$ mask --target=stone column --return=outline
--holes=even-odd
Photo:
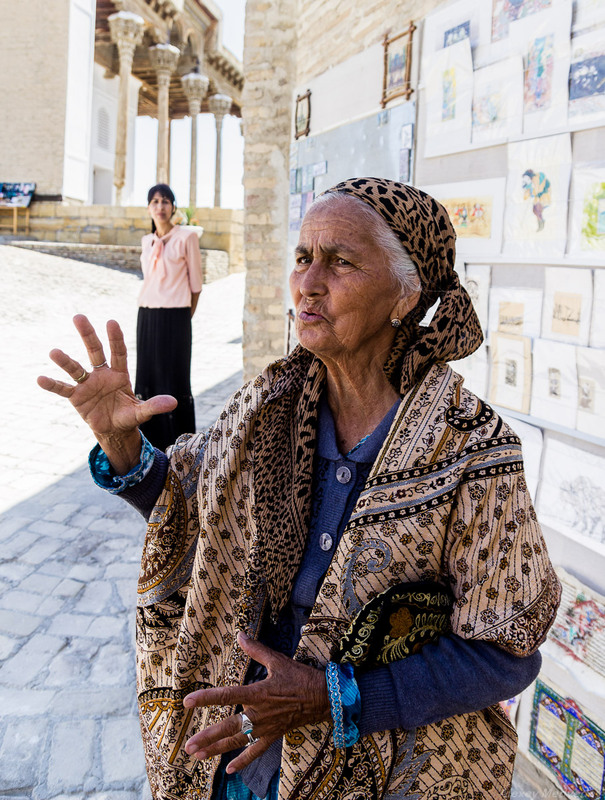
[[[208,103],[210,112],[215,115],[216,131],[216,152],[215,175],[214,207],[220,207],[221,179],[221,148],[222,126],[224,116],[229,113],[232,105],[232,98],[226,95],[218,94],[214,94],[209,97]]]
[[[170,158],[169,145],[169,88],[171,76],[176,68],[180,54],[179,49],[169,44],[159,44],[149,48],[149,55],[151,63],[156,72],[158,88],[158,137],[156,183],[167,183],[169,171],[168,167]]]
[[[191,118],[191,143],[189,207],[194,209],[197,208],[197,117],[200,112],[202,102],[208,89],[209,81],[208,77],[194,71],[189,73],[181,78],[182,85],[189,104],[189,111]]]
[[[128,127],[129,86],[133,60],[136,47],[142,41],[144,25],[144,20],[138,15],[125,11],[121,11],[108,17],[111,37],[118,47],[120,67],[119,76],[119,94],[113,183],[116,188],[116,204],[121,206],[122,198],[122,190],[125,182]]]

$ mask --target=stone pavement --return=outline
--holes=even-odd
[[[65,400],[43,392],[34,381],[38,374],[60,374],[46,354],[56,345],[82,360],[83,350],[70,318],[83,311],[101,328],[107,318],[115,317],[123,327],[134,364],[136,297],[141,283],[135,274],[11,247],[0,244],[0,278],[3,291],[0,324],[0,364],[2,371],[0,462],[2,479],[0,483],[0,800],[146,800],[148,796],[135,700],[133,612],[144,521],[122,501],[93,486],[85,463],[92,443],[90,433]],[[192,380],[199,428],[212,424],[225,400],[241,383],[241,325],[244,279],[240,273],[205,286],[195,319]],[[527,782],[519,774],[512,795],[515,800],[560,796],[550,784]]]
[[[136,274],[0,245],[2,308],[0,324],[0,364],[2,368],[0,526],[0,798],[134,800],[148,796],[135,700],[133,611],[145,522],[123,502],[92,485],[85,462],[92,443],[90,433],[66,401],[42,391],[34,381],[39,374],[59,375],[60,371],[48,358],[48,351],[56,345],[83,361],[83,349],[71,321],[74,312],[86,313],[103,331],[105,321],[114,316],[122,326],[132,354],[130,364],[133,370],[137,294],[141,284]],[[193,324],[194,337],[192,379],[199,428],[213,423],[226,398],[242,383],[241,330],[244,277],[239,273],[205,286]]]

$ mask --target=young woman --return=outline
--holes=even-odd
[[[142,428],[148,439],[159,449],[164,450],[182,433],[195,431],[195,415],[190,380],[192,335],[191,320],[195,312],[203,279],[198,235],[192,230],[173,224],[171,220],[176,209],[174,194],[167,184],[157,184],[150,189],[148,195],[148,207],[152,222],[152,232],[143,237],[141,260],[144,281],[140,295],[137,328],[137,365],[135,387],[135,394],[145,401],[158,394],[171,395],[179,402],[175,410],[151,418]]]

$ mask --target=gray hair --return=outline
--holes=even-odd
[[[407,250],[385,220],[370,206],[361,199],[343,192],[330,192],[319,196],[313,203],[312,208],[329,203],[340,204],[355,203],[367,227],[373,230],[373,236],[379,248],[383,252],[387,266],[397,283],[403,295],[409,295],[421,291],[421,283],[418,270]]]

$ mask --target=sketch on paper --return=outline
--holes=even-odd
[[[508,36],[509,32],[510,23],[523,18],[528,15],[538,12],[551,7],[552,0],[493,0],[492,13],[492,40],[497,41]]]
[[[569,115],[572,122],[587,123],[594,123],[605,119],[605,37],[601,31],[595,31],[572,39],[569,81]]]
[[[542,319],[542,337],[577,345],[588,345],[593,287],[591,270],[570,268],[546,268],[544,273],[545,277],[544,304]]]
[[[552,100],[553,83],[554,39],[553,33],[548,35],[538,37],[530,43],[529,50],[526,55],[526,65],[524,71],[524,113],[531,113],[549,108]]]
[[[465,274],[465,287],[470,297],[481,324],[482,329],[485,333],[488,329],[488,317],[489,301],[491,278],[491,265],[467,264]]]
[[[605,459],[588,451],[574,447],[551,437],[547,437],[543,466],[543,471],[538,502],[538,515],[543,523],[571,536],[580,537],[605,554]]]
[[[508,145],[508,172],[505,232],[505,252],[526,257],[532,253],[543,257],[547,255],[561,255],[565,252],[566,240],[569,180],[571,173],[571,143],[569,133],[529,140]]]
[[[539,419],[550,420],[556,424],[570,428],[575,428],[576,413],[578,400],[578,384],[576,364],[576,348],[572,345],[543,340],[535,339],[533,343],[533,356],[532,361],[533,371],[531,405],[531,415]]]
[[[578,390],[578,397],[576,427],[579,430],[601,438],[605,439],[605,350],[585,347],[576,347]]]
[[[489,401],[495,404],[525,413],[529,411],[531,383],[531,338],[494,332],[490,338],[490,346],[492,359],[490,381]]]
[[[543,293],[540,289],[512,287],[493,287],[490,292],[489,309],[489,330],[535,338],[540,336]]]

